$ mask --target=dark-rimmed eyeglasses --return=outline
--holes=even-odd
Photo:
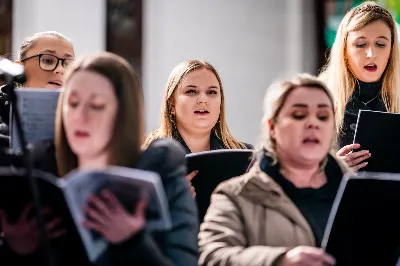
[[[21,62],[27,61],[26,60],[38,57],[39,63],[40,68],[45,71],[53,71],[58,67],[60,60],[62,65],[62,66],[65,70],[69,65],[69,64],[73,62],[75,60],[70,58],[66,59],[60,58],[52,54],[37,54],[35,55],[21,60]]]

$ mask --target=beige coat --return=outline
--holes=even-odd
[[[241,266],[272,266],[278,258],[291,248],[300,245],[315,246],[315,240],[311,227],[295,205],[274,180],[261,170],[259,164],[255,163],[249,172],[242,176],[228,180],[218,186],[211,198],[211,203],[200,229],[199,238],[200,257],[198,265]],[[350,171],[343,163],[338,162],[344,172]]]

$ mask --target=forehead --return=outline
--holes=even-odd
[[[199,69],[194,70],[189,73],[184,77],[183,78],[180,84],[184,86],[189,85],[195,85],[195,83],[205,83],[216,86],[219,85],[218,79],[217,79],[215,75],[211,70],[205,68]]]
[[[63,57],[67,55],[74,56],[74,51],[73,47],[71,43],[63,39],[59,38],[55,36],[44,36],[36,40],[34,44],[28,52],[28,56],[47,51],[46,53],[52,53],[54,52],[47,52],[50,51],[54,51],[55,56],[56,55],[60,57]]]
[[[108,99],[115,94],[113,86],[111,82],[105,77],[99,74],[92,71],[80,70],[72,75],[66,84],[66,89],[70,95],[83,96],[81,97],[97,95],[102,96]]]
[[[305,104],[311,106],[322,104],[330,106],[332,106],[331,101],[327,94],[322,88],[308,87],[297,87],[291,91],[287,97],[283,107],[290,107],[295,104]]]
[[[384,36],[390,40],[391,36],[391,31],[388,25],[382,20],[378,20],[368,24],[360,29],[356,31],[350,31],[348,35],[349,40],[350,39],[355,39],[360,37],[371,38],[377,38],[381,36]]]

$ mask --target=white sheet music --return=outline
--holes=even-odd
[[[40,140],[53,139],[54,135],[55,113],[59,95],[61,89],[43,89],[21,88],[15,90],[17,98],[17,106],[21,116],[21,120],[27,143],[33,143]],[[11,125],[11,139],[10,144],[11,148],[15,149],[20,147],[19,138],[17,133],[17,129],[15,121],[12,117],[13,107],[11,107],[10,117]]]

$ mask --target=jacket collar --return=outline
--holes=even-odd
[[[258,205],[262,205],[268,208],[275,209],[293,221],[308,232],[312,234],[312,231],[310,226],[300,211],[283,190],[274,180],[261,169],[260,164],[265,152],[260,152],[258,155],[258,159],[248,173],[246,173],[241,185],[238,186],[235,193]],[[328,155],[333,158],[335,163],[338,163],[343,173],[351,171],[345,164],[332,155]]]

